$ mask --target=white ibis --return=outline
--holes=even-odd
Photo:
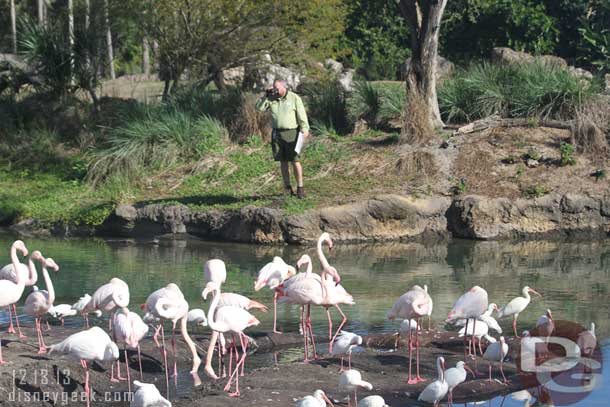
[[[555,325],[552,314],[551,310],[547,309],[544,315],[539,317],[536,324],[536,328],[540,336],[544,337],[548,339],[553,333],[555,329]]]
[[[295,407],[326,407],[328,403],[329,406],[334,407],[333,403],[332,403],[323,390],[318,389],[311,395],[306,396],[303,398],[298,400]]]
[[[145,383],[135,380],[133,383],[136,388],[130,407],[170,407],[173,405],[169,401],[162,396],[157,388],[154,384]]]
[[[339,383],[340,388],[341,388],[349,393],[353,391],[355,403],[358,403],[357,396],[357,392],[358,388],[363,388],[370,391],[373,387],[372,384],[363,380],[361,374],[358,370],[353,369],[349,369],[344,371],[341,375]],[[348,407],[351,407],[351,393],[348,397]]]
[[[498,315],[499,318],[513,316],[513,327],[514,333],[517,338],[519,337],[517,331],[517,322],[519,314],[525,310],[529,304],[531,300],[530,292],[542,298],[541,294],[526,285],[522,290],[523,296],[514,298],[507,304],[499,310]]]
[[[474,372],[467,366],[465,362],[459,361],[455,367],[446,370],[445,375],[445,379],[448,385],[448,398],[449,406],[453,405],[453,389],[465,381],[467,377],[467,373],[469,372],[475,377]]]
[[[418,400],[430,403],[433,403],[435,407],[438,407],[440,401],[445,397],[448,392],[449,388],[448,384],[445,378],[445,361],[443,357],[438,357],[436,362],[438,375],[437,380],[427,385],[418,397]]]
[[[340,355],[341,357],[341,367],[340,372],[344,372],[344,356],[347,355],[348,357],[348,369],[351,369],[351,357],[352,349],[357,346],[362,344],[362,337],[354,333],[349,332],[345,331],[341,331],[335,342],[331,355],[335,356]]]
[[[197,326],[206,327],[208,324],[206,315],[204,310],[197,308],[195,309],[191,309],[187,314],[187,322],[190,324]]]
[[[77,315],[77,311],[69,304],[59,304],[53,306],[48,309],[47,313],[53,317],[60,320],[61,326],[64,326],[64,318]]]
[[[499,338],[499,342],[489,336],[484,337],[490,342],[486,350],[483,355],[483,359],[487,360],[489,363],[489,382],[492,382],[492,375],[491,377],[492,367],[494,362],[500,362],[500,369],[504,382],[505,383],[509,383],[503,371],[503,362],[508,353],[509,347],[506,343],[504,337],[502,336]]]
[[[373,396],[368,396],[363,399],[358,403],[358,407],[389,407],[385,402],[385,401],[381,396],[375,395],[371,395]]]
[[[409,337],[412,333],[412,331],[418,330],[418,322],[414,319],[403,319],[401,323],[398,331],[396,335],[394,350],[398,349],[398,345],[401,336]]]

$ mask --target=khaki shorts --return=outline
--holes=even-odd
[[[273,129],[271,144],[273,155],[275,161],[298,162],[300,157],[295,151],[296,142],[297,142],[298,129],[284,130]]]

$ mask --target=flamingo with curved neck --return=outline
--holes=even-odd
[[[341,279],[336,269],[330,265],[323,251],[322,245],[325,241],[332,250],[333,244],[329,234],[325,232],[319,238],[317,244],[317,252],[323,271],[321,275],[322,281],[324,302],[321,305],[325,306],[329,325],[329,352],[332,353],[333,343],[347,321],[347,317],[338,304],[345,304],[354,305],[353,297],[340,285]],[[330,306],[334,306],[342,316],[342,321],[333,336],[332,332],[332,321],[329,310]]]
[[[0,280],[0,307],[3,307],[11,305],[17,302],[22,296],[25,284],[19,273],[16,273],[16,282],[5,280]],[[19,240],[14,242],[11,248],[11,258],[14,269],[17,271],[20,263],[17,255],[17,249],[26,257],[28,253],[27,249],[22,241]],[[0,341],[0,365],[5,364],[5,362],[2,357],[2,349],[1,338]]]
[[[46,353],[47,347],[44,341],[41,328],[40,318],[45,315],[52,306],[55,299],[55,293],[53,285],[48,272],[48,268],[52,268],[57,272],[59,267],[52,258],[46,258],[42,265],[42,272],[47,290],[39,290],[31,292],[26,299],[24,307],[24,312],[28,315],[35,317],[39,349],[38,354]]]
[[[239,373],[240,367],[244,365],[247,354],[247,349],[248,339],[242,332],[249,327],[259,324],[259,320],[247,311],[241,308],[233,306],[226,306],[217,308],[221,298],[221,290],[220,285],[211,288],[215,291],[213,300],[208,311],[208,325],[214,332],[217,337],[219,333],[230,333],[238,335],[242,349],[242,353],[241,358],[237,361],[233,372],[229,372],[229,378],[224,390],[229,393],[232,382],[235,382],[235,392],[228,394],[232,397],[240,396],[239,387]],[[206,373],[214,379],[218,378],[213,371],[210,372],[206,362]],[[211,340],[208,351],[208,355],[212,354],[214,344]]]
[[[18,264],[18,269],[25,286],[31,286],[35,285],[38,279],[38,274],[35,265],[34,260],[38,260],[42,263],[45,260],[40,251],[34,251],[28,259],[28,267],[21,263]],[[24,339],[28,337],[22,333],[20,328],[19,319],[16,309],[16,304],[12,303],[13,312],[11,310],[11,306],[8,307],[9,319],[9,324],[8,333],[16,334],[13,323],[13,313],[16,321],[19,338]],[[0,280],[9,280],[16,283],[16,274],[14,265],[11,263],[0,269]]]

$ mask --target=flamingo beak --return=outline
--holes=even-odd
[[[209,292],[209,290],[207,286],[202,292],[201,295],[204,301],[207,301],[207,296]]]
[[[326,402],[328,404],[332,407],[334,407],[334,405],[328,397],[324,394],[322,395],[324,396],[322,396]]]
[[[255,291],[259,291],[266,283],[266,281],[256,281],[254,287]]]
[[[543,298],[542,295],[535,290],[530,288],[528,291],[540,297],[541,298]]]

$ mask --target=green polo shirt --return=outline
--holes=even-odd
[[[295,129],[299,126],[301,131],[306,132],[310,131],[307,117],[303,103],[300,97],[295,93],[289,90],[284,97],[276,99],[270,99],[266,96],[261,97],[257,102],[255,108],[259,111],[271,110],[272,120],[272,127],[275,129]]]

